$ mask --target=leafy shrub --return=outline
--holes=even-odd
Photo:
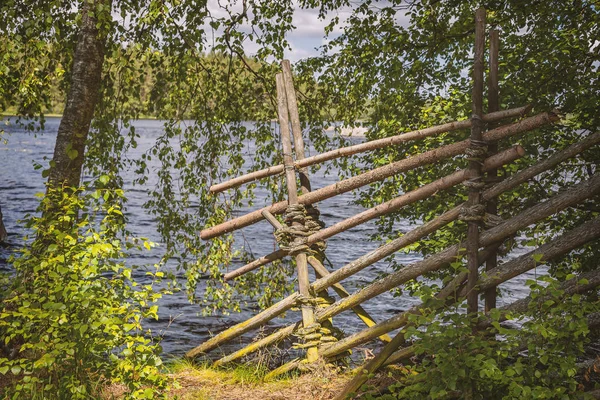
[[[442,312],[426,312],[413,318],[414,325],[425,328],[407,328],[406,336],[415,338],[416,355],[420,362],[408,370],[408,374],[390,388],[392,393],[383,398],[414,399],[437,399],[456,398],[491,399],[582,399],[581,386],[577,379],[577,358],[582,355],[589,331],[586,316],[589,312],[596,312],[600,307],[597,301],[583,301],[582,296],[577,294],[568,296],[559,288],[559,282],[545,275],[537,280],[528,282],[531,289],[531,301],[528,310],[521,314],[503,314],[495,309],[487,317],[481,314],[477,316],[467,315],[462,306]],[[487,329],[473,330],[474,323],[487,321]],[[504,319],[513,320],[512,326],[501,323]]]
[[[10,383],[4,396],[13,398],[76,399],[95,397],[107,383],[120,383],[128,386],[127,398],[156,398],[168,384],[160,373],[159,347],[142,328],[143,318],[157,318],[157,299],[162,295],[153,290],[153,285],[138,285],[132,277],[133,268],[125,265],[126,250],[142,246],[150,248],[150,243],[143,240],[128,241],[120,237],[124,229],[124,219],[120,208],[124,200],[122,190],[100,189],[89,192],[82,188],[76,191],[68,190],[49,194],[43,198],[40,209],[42,217],[29,217],[28,224],[37,237],[11,260],[15,270],[14,281],[5,296],[0,313],[0,332],[5,350],[0,356],[0,372]],[[162,276],[162,272],[148,272],[154,281]],[[100,186],[108,180],[101,179]]]

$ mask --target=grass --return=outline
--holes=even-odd
[[[171,395],[182,400],[302,400],[307,399],[324,400],[331,399],[349,379],[349,375],[341,375],[328,367],[324,366],[304,374],[288,374],[277,380],[264,382],[263,378],[269,371],[263,367],[244,364],[238,365],[225,369],[214,369],[208,363],[196,364],[186,360],[176,360],[168,365],[169,373],[177,383],[177,387],[172,390]]]

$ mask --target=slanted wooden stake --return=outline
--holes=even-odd
[[[464,120],[462,121],[456,121],[415,131],[407,132],[402,134],[342,148],[336,149],[300,160],[296,160],[295,164],[297,168],[302,168],[321,163],[341,157],[347,157],[356,154],[395,145],[409,141],[423,139],[441,133],[455,131],[461,129],[466,129],[471,127],[471,120]],[[216,193],[250,182],[283,173],[285,167],[281,164],[246,174],[218,184],[211,186],[209,191]],[[516,108],[500,111],[490,114],[484,115],[484,122],[498,121],[502,119],[518,117],[526,115],[532,106],[524,106]]]
[[[340,194],[345,193],[363,186],[418,167],[461,154],[469,145],[469,139],[437,148],[375,169],[327,186],[298,197],[299,204],[313,204]],[[283,213],[287,206],[287,202],[282,201],[206,229],[202,230],[200,234],[201,238],[205,240],[251,225],[263,219],[261,212],[265,208],[275,215]],[[544,112],[535,116],[524,119],[513,124],[503,126],[487,132],[483,135],[486,141],[493,141],[523,133],[557,121],[559,117],[551,112]]]
[[[600,193],[600,175],[592,177],[588,180],[575,185],[544,202],[538,204],[507,220],[501,224],[483,232],[480,238],[480,245],[486,247],[513,235],[520,230],[538,221]],[[319,321],[332,317],[350,308],[422,275],[439,269],[447,265],[463,253],[459,250],[465,246],[465,242],[448,247],[444,250],[421,261],[414,263],[375,282],[318,312],[316,316]],[[219,365],[232,361],[251,352],[286,338],[294,331],[296,325],[290,325],[286,327],[219,361]],[[339,270],[326,277],[315,281],[311,286],[314,291],[318,291],[339,281],[342,277]],[[379,249],[374,252],[380,255]]]
[[[305,159],[305,151],[300,122],[298,109],[290,62],[289,60],[283,60],[281,64],[283,73],[286,95],[294,142],[294,149],[296,157],[296,163]],[[302,195],[311,191],[310,181],[308,175],[308,169],[306,166],[298,168],[300,179]]]
[[[462,204],[434,219],[412,230],[403,236],[385,244],[320,279],[313,283],[313,291],[329,287],[342,280],[381,260],[399,250],[416,242],[425,236],[434,232],[457,218]],[[516,187],[543,172],[551,169],[567,159],[571,158],[595,145],[600,144],[600,132],[597,132],[542,161],[521,171],[507,179],[488,189],[482,194],[485,201]],[[244,333],[263,325],[269,321],[292,307],[298,299],[298,293],[296,292],[248,320],[234,326],[205,342],[185,355],[190,357],[207,352],[215,348],[220,344],[239,336]],[[226,362],[233,360],[238,357],[228,357]],[[262,343],[272,343],[269,339]],[[246,354],[253,350],[249,350],[241,353]],[[252,348],[259,348],[262,346],[258,345]]]
[[[488,112],[499,111],[499,77],[498,73],[499,67],[499,30],[492,30],[490,33],[489,66],[488,87]],[[487,312],[496,307],[496,289],[495,287],[485,291],[485,311]],[[496,198],[492,198],[487,202],[486,211],[490,214],[497,215],[498,210]],[[491,255],[486,261],[486,270],[491,270],[497,267],[497,252]],[[498,142],[493,142],[488,144],[488,154],[493,156],[498,150]],[[486,175],[493,180],[498,177],[498,169],[490,169]]]
[[[292,148],[289,127],[288,111],[284,79],[282,74],[277,74],[276,79],[278,103],[279,122],[282,140],[283,156],[288,194],[288,201],[289,205],[294,205],[298,204],[298,198],[296,178],[292,153]],[[299,294],[305,298],[310,298],[309,287],[310,283],[308,274],[307,257],[306,253],[300,252],[295,257],[297,268]],[[307,304],[301,306],[304,329],[313,326],[315,322],[313,307]],[[311,347],[307,349],[307,358],[310,362],[314,362],[318,358],[317,347]],[[301,223],[295,221],[292,226],[296,226],[301,225]]]
[[[471,145],[482,143],[483,107],[483,82],[485,34],[485,8],[480,8],[476,11],[475,20],[475,42],[473,76],[474,83],[472,95],[473,106],[473,110],[471,133]],[[477,294],[473,289],[478,279],[478,259],[477,261],[479,246],[479,221],[468,221],[467,241],[466,245],[467,253],[467,263],[469,272],[467,286],[469,290],[469,295],[467,299],[468,312],[473,313],[478,311],[478,304]],[[481,163],[476,159],[469,162],[469,168],[471,172],[471,178],[470,182],[474,184],[482,182],[481,178],[482,174]],[[481,203],[480,189],[471,185],[469,189],[469,207],[473,208]],[[479,156],[473,156],[472,158],[482,158]]]

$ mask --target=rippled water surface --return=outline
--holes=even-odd
[[[44,189],[42,174],[33,168],[34,161],[46,165],[44,158],[51,158],[59,122],[59,118],[47,118],[45,132],[34,134],[15,126],[5,126],[7,144],[0,144],[0,203],[12,248],[19,245],[22,236],[27,233],[18,221],[26,214],[36,212],[37,198],[33,196]],[[202,316],[198,306],[188,303],[185,293],[180,292],[160,300],[160,320],[150,322],[152,328],[163,335],[163,347],[166,354],[178,356],[220,331],[255,314],[258,310],[256,305],[250,304],[239,313],[226,316]],[[126,176],[126,194],[129,199],[126,212],[132,232],[146,237],[159,244],[158,248],[134,258],[131,262],[138,265],[151,265],[160,258],[160,238],[156,231],[154,219],[141,207],[147,199],[148,187],[132,186],[133,172]],[[374,223],[367,223],[329,239],[327,254],[335,269],[376,248],[377,244],[364,239],[374,232]],[[365,303],[365,307],[378,321],[386,319],[418,302],[419,300],[404,294],[398,298],[386,293]],[[351,204],[352,194],[345,194],[319,203],[323,221],[329,226],[362,211],[361,207]],[[249,240],[253,254],[259,256],[271,252],[274,248],[270,225],[264,221],[241,230],[237,238]],[[130,157],[137,157],[147,150],[162,132],[161,121],[143,120],[135,123],[136,131],[141,136],[138,142],[138,148],[131,151]],[[365,269],[342,283],[351,292],[371,282],[381,274],[390,271],[387,262],[382,261]],[[353,314],[347,311],[334,318],[334,324],[349,334],[363,328],[362,322]],[[514,279],[506,288],[510,291],[500,300],[500,304],[525,296],[527,291],[523,284],[532,274]],[[338,178],[335,173],[326,176],[321,171],[311,176],[313,190],[335,182]],[[406,264],[422,259],[420,254],[397,253],[396,257],[399,262]],[[285,320],[277,319],[270,322],[269,329],[281,326],[299,317],[297,312],[289,312]],[[228,352],[231,346],[252,340],[252,333],[222,347],[223,351]],[[412,228],[407,222],[397,224],[397,229],[405,233]],[[5,260],[11,248],[0,249],[0,256]],[[0,268],[7,269],[5,262],[0,260]],[[174,262],[165,267],[175,271]],[[265,205],[259,200],[254,208]],[[252,153],[252,144],[247,144],[248,151]],[[266,198],[258,191],[257,199]],[[231,265],[232,270],[242,265]],[[146,279],[140,272],[140,279]],[[363,139],[351,139],[358,142]]]

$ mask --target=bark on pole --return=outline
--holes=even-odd
[[[298,203],[303,204],[312,204],[358,188],[377,181],[385,179],[393,175],[463,153],[469,145],[469,139],[456,143],[440,147],[388,165],[380,167],[351,178],[333,184],[298,197]],[[282,201],[206,229],[202,230],[200,234],[202,239],[207,240],[218,236],[253,224],[263,219],[261,212],[265,209],[275,215],[283,213],[287,207],[287,201]],[[503,126],[487,132],[483,136],[485,141],[493,141],[512,136],[529,131],[559,120],[558,116],[551,112],[544,112],[532,117],[527,118],[513,124]]]
[[[310,245],[331,237],[374,218],[396,211],[400,208],[431,196],[440,191],[447,189],[460,183],[470,178],[471,170],[461,170],[423,186],[413,191],[409,192],[389,201],[369,209],[365,211],[322,230],[310,236],[306,237],[305,244]],[[288,254],[280,249],[269,254],[226,274],[223,279],[227,280],[234,278],[259,267],[284,257]],[[484,170],[494,167],[496,168],[509,163],[521,157],[525,154],[523,148],[517,145],[510,148],[486,160],[483,166]]]
[[[476,11],[475,20],[475,41],[473,75],[472,110],[473,111],[471,133],[471,141],[482,141],[483,122],[482,118],[483,114],[483,81],[484,59],[485,35],[485,8],[480,8]],[[468,221],[467,244],[466,242],[467,256],[467,263],[469,274],[467,284],[468,289],[473,289],[478,279],[478,269],[479,263],[477,259],[479,247],[479,221]],[[472,159],[469,163],[469,168],[471,172],[472,182],[481,182],[482,171],[480,162]],[[481,203],[480,189],[470,186],[468,201],[470,207],[473,207]],[[469,314],[478,312],[478,302],[477,293],[471,290],[467,301]]]
[[[494,29],[490,33],[489,65],[488,88],[488,113],[500,110],[499,109],[499,47],[500,43],[498,30]],[[485,313],[496,307],[496,288],[492,288],[485,292]],[[487,201],[486,211],[490,214],[497,215],[498,210],[496,197]],[[490,270],[497,267],[497,253],[493,253],[486,261],[486,270]],[[492,155],[498,152],[498,142],[493,142],[488,145],[488,154]],[[486,175],[491,179],[495,179],[499,176],[497,169],[490,169]]]
[[[286,96],[286,91],[283,74],[277,74],[276,78],[277,88],[279,122],[282,142],[284,164],[285,168],[289,205],[294,205],[298,204],[298,198],[296,177],[293,160],[291,138],[289,129],[288,106]],[[301,296],[307,298],[311,297],[309,290],[310,283],[308,274],[307,257],[306,253],[301,252],[295,256],[298,279],[298,290]],[[303,304],[301,308],[304,328],[312,326],[315,323],[313,307],[307,304]],[[318,357],[317,347],[309,347],[307,350],[307,358],[310,362],[314,362]],[[292,226],[301,225],[301,223],[294,221]],[[299,238],[294,241],[302,240]]]
[[[296,157],[296,164],[300,161],[305,159],[305,153],[304,142],[300,122],[298,108],[290,62],[289,60],[283,60],[281,64],[282,68],[288,107],[294,142],[294,149]],[[305,194],[311,191],[311,187],[308,174],[308,170],[307,166],[301,167],[296,166],[299,172],[301,187],[301,193]]]
[[[95,107],[98,102],[105,46],[106,34],[100,32],[97,26],[99,24],[97,12],[98,5],[110,6],[111,0],[87,0],[82,2],[81,17],[81,22],[74,54],[71,82],[64,111],[58,130],[54,152],[48,180],[48,190],[55,189],[59,190],[65,187],[78,187],[80,182],[87,138]]]
[[[338,158],[345,157],[394,145],[413,140],[419,140],[437,134],[454,131],[461,129],[467,129],[471,127],[471,120],[465,120],[452,122],[419,130],[403,133],[399,135],[371,141],[364,143],[345,147],[333,150],[300,160],[296,160],[295,164],[296,168],[302,168],[314,165]],[[281,164],[246,174],[218,184],[212,185],[209,190],[213,193],[218,193],[228,189],[233,188],[246,183],[283,173],[285,167]],[[494,113],[486,114],[483,118],[485,122],[492,122],[507,118],[522,117],[531,109],[531,105],[500,111]]]
[[[538,204],[505,221],[501,224],[482,233],[480,240],[480,245],[486,247],[513,235],[520,230],[538,221],[600,193],[600,174],[571,187],[566,191],[560,193],[546,201]],[[455,260],[461,253],[460,249],[465,246],[463,242],[447,248],[441,252],[410,265],[377,281],[323,309],[316,312],[316,320],[320,321],[334,316],[350,308],[422,275],[439,269]],[[252,350],[244,349],[236,352],[240,357],[258,349],[283,339],[293,332],[295,325],[290,325],[270,335],[251,345]],[[337,271],[326,277],[316,280],[311,286],[312,290],[318,291],[339,281],[340,276]],[[227,363],[237,358],[233,354],[227,357]]]

